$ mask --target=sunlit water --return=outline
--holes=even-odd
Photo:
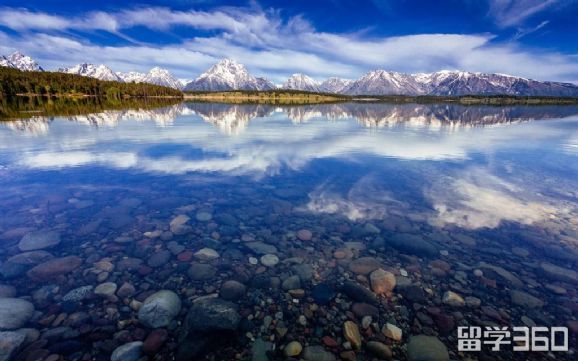
[[[435,335],[445,344],[454,360],[464,358],[457,350],[457,326],[567,326],[575,330],[578,308],[576,267],[578,259],[578,106],[492,107],[445,105],[340,104],[299,106],[238,105],[187,103],[148,111],[129,110],[56,118],[37,117],[0,123],[0,279],[3,295],[31,301],[37,312],[16,327],[34,329],[15,354],[31,343],[42,358],[55,353],[69,359],[106,359],[116,347],[130,341],[149,340],[151,329],[138,318],[138,304],[160,289],[175,291],[183,306],[166,326],[169,339],[155,350],[161,360],[176,354],[182,359],[253,359],[269,348],[270,359],[284,359],[282,348],[295,339],[303,346],[321,345],[338,359],[352,347],[342,333],[343,321],[352,319],[360,328],[363,347],[355,351],[358,360],[372,360],[366,344],[376,340],[392,348],[395,359],[405,359],[410,335]],[[223,296],[236,305],[241,322],[224,337],[213,329],[202,330],[198,350],[187,350],[185,318],[196,298],[219,293],[223,281],[236,280],[247,287],[244,293]],[[346,278],[371,289],[369,273],[375,269],[372,262],[397,276],[397,287],[363,312],[358,304],[369,302],[341,290]],[[94,294],[94,290],[72,303],[64,295],[81,286],[95,286],[107,282],[135,286],[131,293]],[[21,240],[33,231],[58,231],[60,243],[26,249]],[[79,256],[79,265],[68,270],[47,272],[36,265],[66,256]],[[483,351],[496,359],[528,359],[528,353],[513,353],[507,345],[502,352]],[[401,342],[387,337],[380,330],[388,321],[404,331]],[[449,304],[441,299],[449,289],[467,300],[466,305]],[[318,284],[328,285],[330,301],[323,303],[313,291]],[[570,333],[571,353],[552,353],[555,359],[574,359],[575,334]],[[32,250],[38,259],[17,263],[13,257]],[[263,265],[262,254],[277,254],[278,265]],[[217,252],[208,256],[194,253],[205,247]],[[547,359],[547,353],[532,353],[532,358]]]

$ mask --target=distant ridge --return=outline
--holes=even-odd
[[[223,59],[192,81],[184,85],[167,70],[156,66],[147,73],[131,72],[126,73],[116,72],[104,65],[96,65],[85,63],[69,68],[62,68],[57,71],[96,78],[102,80],[111,80],[123,82],[149,83],[186,91],[217,91],[240,90],[260,91],[282,89],[350,95],[365,95],[446,96],[463,96],[468,95],[491,96],[497,95],[518,96],[578,97],[578,85],[571,83],[540,81],[503,74],[471,72],[454,70],[446,70],[430,73],[407,74],[378,69],[367,73],[355,80],[347,80],[334,77],[320,82],[304,74],[294,74],[281,85],[277,86],[264,77],[254,77],[245,66],[232,59]],[[8,56],[0,56],[0,66],[10,67],[25,71],[44,71],[32,57],[16,52]]]

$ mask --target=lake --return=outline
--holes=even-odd
[[[578,305],[578,106],[465,106],[449,104],[340,103],[311,105],[182,103],[161,107],[124,107],[81,114],[11,113],[25,118],[0,121],[0,330],[19,330],[23,338],[3,340],[16,360],[108,360],[129,360],[136,347],[161,360],[272,360],[366,360],[381,359],[442,360],[469,357],[488,360],[575,359]],[[458,326],[501,327],[568,326],[570,352],[514,352],[508,343],[498,353],[485,343],[479,353],[458,352]],[[550,342],[563,342],[558,333]]]

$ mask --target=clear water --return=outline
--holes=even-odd
[[[78,256],[83,263],[72,271],[39,281],[25,272],[34,266],[28,264],[18,275],[0,276],[0,284],[17,287],[17,297],[32,301],[37,313],[23,326],[41,331],[39,353],[64,355],[67,359],[105,359],[118,344],[145,339],[151,330],[139,323],[134,299],[141,302],[154,291],[165,289],[176,291],[184,306],[168,327],[169,340],[157,351],[160,359],[170,359],[182,346],[185,315],[194,298],[217,293],[224,281],[235,279],[247,286],[245,294],[233,300],[242,319],[239,329],[190,359],[258,359],[261,347],[271,347],[270,359],[284,359],[282,348],[293,339],[304,345],[326,345],[328,335],[338,346],[323,346],[337,357],[348,348],[342,329],[344,320],[353,319],[362,331],[363,344],[373,340],[389,345],[397,359],[405,359],[409,335],[435,335],[445,344],[454,360],[464,356],[457,352],[457,325],[523,326],[527,324],[574,327],[578,313],[577,283],[578,239],[578,106],[505,107],[408,104],[340,104],[297,106],[241,105],[186,103],[152,110],[117,110],[87,115],[49,118],[37,117],[0,123],[0,264],[23,251],[18,245],[24,235],[37,230],[60,232],[61,243],[44,249],[55,257]],[[389,295],[380,297],[371,325],[363,331],[361,316],[351,312],[356,301],[339,289],[346,278],[370,289],[367,274],[353,273],[351,263],[366,256],[375,257],[382,267],[398,276],[398,287]],[[130,283],[137,290],[128,297],[89,295],[73,306],[61,299],[71,289],[105,282]],[[481,307],[458,307],[442,303],[443,293],[449,290],[481,300]],[[264,252],[255,251],[254,242],[272,245],[280,263],[272,267],[255,264]],[[301,277],[300,291],[286,291],[278,284],[297,272],[300,263],[313,274]],[[312,298],[314,285],[329,284],[336,294],[327,305]],[[387,321],[403,329],[403,340],[397,343],[378,332]],[[512,299],[512,290],[524,291],[545,304],[530,307]],[[215,273],[204,278],[191,275],[191,263],[211,264]],[[495,359],[527,359],[530,354],[506,352],[483,351]],[[574,353],[531,353],[534,359],[575,359]],[[189,256],[204,247],[214,249],[220,256],[212,261]],[[183,230],[171,233],[171,221],[181,214],[190,217]],[[436,247],[434,254],[407,246],[421,239]],[[426,293],[415,301],[403,291],[410,283]],[[356,352],[358,360],[371,360],[371,352],[364,347]],[[48,338],[47,331],[69,326],[64,334]],[[115,268],[106,272],[94,265],[103,259]],[[126,269],[127,258],[142,260],[142,264]],[[69,320],[79,313],[90,315],[77,324]],[[163,251],[171,256],[151,261],[152,256]],[[50,294],[42,298],[37,292],[52,286]],[[563,268],[560,275],[548,269],[552,264]],[[289,329],[281,338],[279,328]],[[574,350],[575,335],[569,338]]]

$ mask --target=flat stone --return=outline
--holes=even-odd
[[[152,331],[146,338],[143,344],[142,349],[144,353],[149,355],[153,355],[157,354],[168,339],[169,335],[166,329],[157,329]]]
[[[300,240],[305,241],[309,241],[311,240],[313,235],[312,232],[306,229],[302,229],[297,232],[297,236]]]
[[[287,277],[282,283],[282,289],[287,291],[301,288],[301,282],[299,276],[295,275],[293,276]]]
[[[449,361],[449,354],[446,347],[437,337],[423,335],[411,336],[407,346],[408,361]]]
[[[471,308],[475,308],[480,307],[481,303],[481,301],[479,298],[471,296],[467,296],[465,299],[466,306],[470,307]]]
[[[202,222],[207,222],[211,220],[212,218],[212,214],[208,212],[204,211],[200,211],[196,213],[196,220]]]
[[[185,323],[185,328],[189,331],[202,331],[225,330],[231,331],[236,330],[242,317],[237,312],[238,306],[231,302],[219,298],[211,297],[203,297],[193,301],[192,305],[187,315]]]
[[[144,325],[150,328],[159,328],[168,326],[173,319],[178,315],[181,309],[181,300],[177,294],[168,290],[161,290],[148,297],[143,303],[138,313],[138,320]]]
[[[248,243],[244,243],[244,246],[248,248],[253,252],[259,255],[270,254],[275,254],[278,252],[276,247],[273,245],[261,242],[246,242]]]
[[[19,298],[0,298],[0,330],[10,330],[17,329],[25,325],[32,317],[35,311],[34,305],[30,302]]]
[[[191,279],[195,281],[205,281],[214,278],[218,270],[213,266],[209,264],[197,263],[193,263],[189,269],[188,274]]]
[[[74,270],[79,267],[82,263],[82,259],[76,256],[68,256],[66,257],[51,259],[34,267],[27,272],[28,277],[34,280],[41,281],[49,280],[58,276],[66,274]]]
[[[458,294],[454,292],[450,291],[446,291],[443,296],[442,299],[443,303],[453,307],[461,307],[465,306],[465,300]]]
[[[136,293],[136,289],[135,288],[132,284],[126,282],[121,285],[117,292],[117,296],[121,298],[124,298],[132,296]]]
[[[380,262],[376,259],[372,257],[362,257],[352,261],[349,265],[349,270],[354,273],[366,275],[381,267]]]
[[[336,361],[335,357],[332,353],[327,351],[321,346],[309,346],[304,348],[302,356],[305,361]]]
[[[185,215],[178,215],[172,219],[169,225],[170,226],[170,230],[173,234],[178,235],[183,235],[188,233],[192,231],[192,227],[186,223],[190,221],[190,217],[189,217]]]
[[[379,315],[379,311],[378,308],[371,304],[362,302],[357,302],[352,305],[351,309],[354,314],[359,318],[362,318],[366,316],[376,317],[376,319]]]
[[[383,327],[382,329],[382,333],[387,337],[395,341],[401,341],[403,336],[403,331],[398,327],[397,326],[390,323],[386,323]]]
[[[141,358],[143,342],[139,341],[134,341],[136,342],[131,342],[118,347],[114,350],[111,356],[110,361],[137,361]]]
[[[245,295],[246,291],[246,286],[238,281],[232,280],[228,280],[222,284],[220,291],[220,296],[226,300],[235,301],[241,298]]]
[[[520,306],[531,308],[540,308],[544,306],[544,302],[541,300],[525,292],[516,290],[511,290],[510,292],[512,304],[513,303]]]
[[[481,261],[478,267],[483,270],[484,269],[491,270],[504,280],[516,287],[520,288],[524,287],[524,283],[510,271],[508,271],[502,267],[489,264]]]
[[[40,231],[36,232],[32,232],[25,235],[21,240],[18,245],[19,249],[24,252],[29,251],[40,250],[56,246],[61,242],[61,237],[59,232],[53,231]]]
[[[91,295],[92,295],[94,287],[91,285],[87,285],[85,286],[78,287],[76,288],[71,290],[63,296],[62,301],[67,302],[72,302],[76,303],[81,301],[87,298]]]
[[[104,297],[108,297],[113,296],[116,292],[118,287],[116,283],[112,282],[106,282],[97,286],[94,290],[94,294]]]
[[[347,339],[355,349],[360,349],[362,344],[361,335],[360,335],[358,326],[353,322],[351,321],[346,321],[343,326],[343,331],[345,339]]]
[[[352,281],[345,281],[341,288],[341,291],[350,298],[355,301],[359,302],[363,302],[373,304],[377,304],[378,300],[376,296],[373,292],[358,284]]]
[[[439,253],[439,247],[435,244],[424,239],[420,236],[417,235],[404,233],[405,234],[395,234],[385,242],[400,252],[423,257],[428,257],[432,258],[437,256]]]
[[[15,355],[17,351],[24,342],[26,338],[24,334],[16,332],[9,331],[0,332],[0,361],[7,361],[12,360]]]
[[[216,250],[209,248],[203,248],[198,251],[194,253],[194,257],[199,260],[204,261],[210,261],[216,259],[220,257],[218,252]]]
[[[366,345],[367,348],[370,352],[381,360],[388,360],[392,359],[393,355],[392,351],[390,347],[380,342],[376,341],[369,341]]]
[[[303,349],[302,344],[297,341],[293,341],[288,344],[287,344],[283,350],[286,357],[294,357],[300,355]]]
[[[47,261],[55,257],[48,252],[44,251],[32,251],[30,252],[26,252],[15,255],[7,259],[4,263],[0,265],[0,273],[4,278],[9,279],[15,278],[26,273],[28,270],[34,266]]]
[[[279,263],[279,259],[276,255],[272,254],[264,254],[260,259],[261,263],[265,266],[270,267],[272,267],[278,264]]]
[[[380,268],[370,273],[370,279],[371,287],[374,292],[378,294],[389,294],[395,288],[396,284],[396,278],[394,274],[386,271]]]
[[[161,251],[154,253],[149,257],[147,261],[147,265],[153,268],[158,268],[163,266],[168,263],[172,255],[172,253],[168,250],[161,250]]]
[[[544,275],[550,279],[557,281],[565,282],[573,284],[578,286],[578,274],[576,271],[569,269],[557,266],[549,263],[544,262],[540,264],[540,268]]]

